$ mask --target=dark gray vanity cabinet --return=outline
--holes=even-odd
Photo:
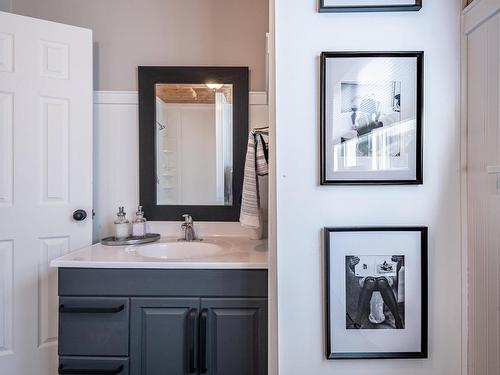
[[[60,268],[59,273],[59,349],[61,374],[173,375],[197,374],[218,375],[267,375],[267,270],[153,270],[131,269],[92,269]]]

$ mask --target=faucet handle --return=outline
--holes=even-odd
[[[193,224],[193,220],[191,216],[192,215],[187,214],[183,214],[182,217],[183,217],[185,221],[184,224],[188,225],[192,225]]]

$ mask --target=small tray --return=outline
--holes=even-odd
[[[113,237],[108,237],[101,240],[101,244],[107,246],[119,246],[136,245],[149,243],[154,242],[160,239],[160,234],[154,233],[149,233],[144,236],[137,237],[131,236],[127,238],[122,240],[118,240]]]

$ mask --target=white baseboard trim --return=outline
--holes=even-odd
[[[94,91],[94,104],[106,104],[129,105],[138,105],[138,91]],[[249,92],[249,105],[267,105],[267,96],[266,92],[254,91],[256,92]]]

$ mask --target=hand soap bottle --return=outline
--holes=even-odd
[[[144,237],[146,234],[146,220],[144,217],[143,207],[139,205],[138,210],[136,213],[136,217],[132,224],[132,233],[134,237]]]
[[[117,214],[117,218],[114,223],[115,225],[115,239],[118,240],[123,240],[129,237],[130,233],[129,226],[129,222],[126,218],[126,214],[123,206],[119,206],[119,211]]]

